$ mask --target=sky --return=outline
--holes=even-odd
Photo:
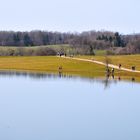
[[[116,32],[117,31],[121,33],[121,34],[140,33],[140,20],[139,16],[140,10],[140,0],[0,0],[1,5],[0,12],[0,30],[26,31],[37,30],[55,31],[66,32],[79,32],[93,30],[99,31],[104,30],[112,31]]]

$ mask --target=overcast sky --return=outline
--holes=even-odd
[[[140,33],[140,20],[139,16],[140,10],[140,0],[0,0],[1,7],[0,10],[0,30],[28,31],[37,29],[42,30],[54,31],[69,32],[67,31],[73,32],[77,31],[78,32],[89,30],[105,30],[118,31],[123,34],[132,33]]]

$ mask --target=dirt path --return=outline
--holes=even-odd
[[[94,60],[87,59],[77,58],[67,57],[63,57],[61,58],[70,59],[77,60],[87,62],[96,63],[97,64],[106,66],[106,64],[102,62]],[[120,69],[117,65],[109,64],[107,65],[111,68],[114,68],[119,70],[128,71],[126,72],[140,73],[140,71],[136,70],[133,70],[122,67]]]

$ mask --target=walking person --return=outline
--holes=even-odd
[[[114,75],[114,73],[115,69],[113,67],[111,73],[112,71],[112,75]]]
[[[120,63],[119,65],[119,69],[120,69],[122,65]]]

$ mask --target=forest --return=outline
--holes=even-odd
[[[0,31],[0,46],[4,46],[8,47],[13,46],[20,47],[41,46],[61,44],[61,45],[66,44],[67,44],[72,47],[80,53],[85,54],[94,54],[94,50],[107,50],[108,54],[135,54],[140,53],[140,34],[123,35],[118,32],[104,31],[89,31],[80,33],[74,32],[76,33],[67,33],[53,32],[43,31],[35,30],[37,31],[24,32],[4,31]]]

